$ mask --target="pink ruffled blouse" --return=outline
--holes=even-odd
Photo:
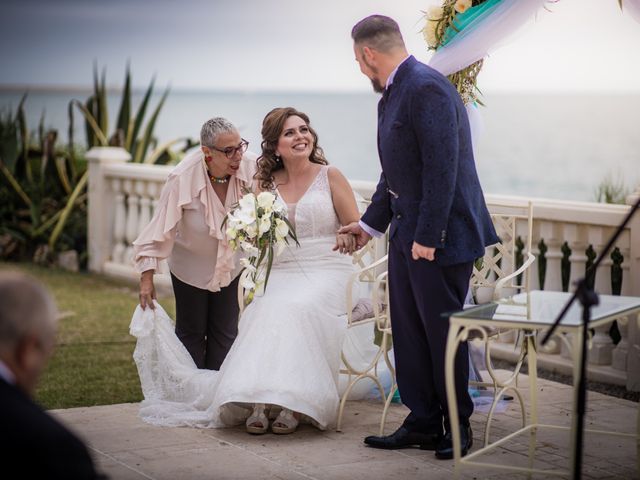
[[[255,155],[249,153],[244,156],[236,174],[231,177],[224,206],[214,191],[209,180],[201,149],[197,149],[187,154],[170,174],[164,186],[153,218],[133,243],[135,268],[140,273],[149,270],[157,270],[159,260],[167,258],[171,272],[183,282],[198,288],[216,292],[229,285],[241,269],[221,227],[226,214],[242,196],[243,187],[251,189],[253,176],[256,170]]]

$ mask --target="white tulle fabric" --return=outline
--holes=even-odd
[[[622,4],[623,12],[629,14],[638,22],[640,22],[640,0],[623,0]]]
[[[523,26],[549,0],[504,0],[470,23],[445,46],[439,48],[430,59],[429,65],[446,76],[458,71],[485,57],[505,42],[509,37]]]
[[[449,75],[462,69],[485,57],[500,46],[530,19],[549,0],[504,0],[471,22],[446,45],[438,48],[429,61],[430,66],[445,75]],[[473,145],[476,146],[483,129],[482,117],[475,105],[467,103],[466,108],[470,123]]]
[[[346,329],[345,312],[345,286],[354,267],[349,257],[332,252],[338,221],[333,205],[327,175],[327,167],[323,167],[311,186],[296,206],[295,221],[300,247],[290,246],[275,260],[265,295],[254,299],[241,315],[238,336],[219,372],[197,369],[190,356],[174,334],[172,322],[160,307],[156,311],[136,309],[131,325],[131,333],[138,338],[134,356],[138,369],[145,399],[141,404],[140,415],[147,422],[166,426],[221,427],[242,423],[250,413],[248,406],[254,403],[274,404],[305,414],[320,428],[325,428],[335,422],[339,398],[338,389],[338,375],[341,349]]]

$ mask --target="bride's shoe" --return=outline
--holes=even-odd
[[[268,418],[265,413],[265,404],[255,404],[252,414],[247,418],[246,423],[246,432],[253,434],[263,434],[267,431],[269,424]]]
[[[289,434],[294,432],[298,428],[299,421],[291,410],[283,408],[278,416],[272,424],[271,429],[274,434]]]

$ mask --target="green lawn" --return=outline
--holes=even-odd
[[[140,401],[142,397],[137,371],[132,355],[135,345],[135,338],[129,335],[129,324],[137,302],[137,288],[100,275],[81,273],[72,273],[57,269],[42,268],[29,264],[4,263],[0,264],[2,270],[21,270],[38,278],[49,288],[56,300],[59,310],[65,315],[60,321],[58,333],[58,345],[49,365],[42,377],[36,393],[36,400],[47,409],[98,405]],[[158,298],[160,302],[170,315],[175,319],[175,308],[173,296]]]

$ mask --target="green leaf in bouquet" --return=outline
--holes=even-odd
[[[268,248],[267,264],[265,278],[265,282],[264,289],[266,292],[266,289],[271,271],[272,267],[274,254],[273,247],[273,243],[270,242]]]
[[[292,238],[292,239],[299,248],[300,244],[297,238],[297,237],[294,226],[292,224],[286,216],[282,216],[281,219],[282,220],[286,223],[289,229],[289,231],[288,236]],[[289,242],[287,240],[285,237],[285,241]]]

